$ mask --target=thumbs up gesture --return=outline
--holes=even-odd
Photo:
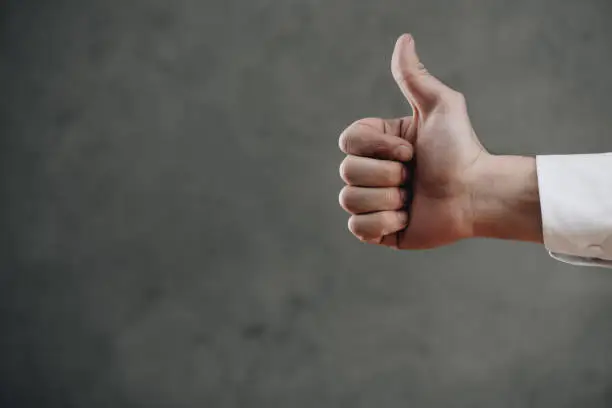
[[[349,126],[340,136],[340,148],[347,155],[340,167],[341,175],[346,184],[339,196],[342,207],[352,214],[348,224],[351,232],[363,241],[403,249],[421,249],[441,246],[476,234],[475,199],[477,186],[481,186],[492,157],[480,143],[471,125],[463,95],[445,85],[428,72],[418,58],[413,37],[404,34],[397,41],[392,58],[391,69],[398,86],[412,108],[413,116],[389,120],[377,118],[362,119]]]

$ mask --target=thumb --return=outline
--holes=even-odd
[[[391,68],[394,78],[402,92],[411,104],[416,110],[426,112],[432,109],[451,89],[449,88],[428,72],[420,61],[416,51],[414,39],[410,34],[404,34],[398,38],[392,57]]]

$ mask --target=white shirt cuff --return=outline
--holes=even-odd
[[[537,156],[536,160],[541,208],[544,244],[552,256],[559,260],[577,265],[604,266],[612,267],[612,153],[598,154],[546,156]]]

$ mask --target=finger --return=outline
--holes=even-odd
[[[358,238],[363,241],[374,242],[378,243],[385,236],[405,228],[408,222],[408,214],[404,211],[382,211],[378,212],[351,216],[348,223],[349,230]]]
[[[352,125],[358,124],[363,125],[370,127],[379,132],[396,136],[403,137],[403,135],[399,132],[402,130],[400,125],[404,124],[405,125],[410,123],[414,118],[410,116],[405,116],[405,117],[389,119],[371,117],[367,118],[363,118],[356,121]]]
[[[403,189],[394,187],[386,188],[369,188],[349,186],[345,186],[340,192],[339,199],[341,206],[348,212],[354,214],[361,214],[379,211],[394,210],[398,210],[404,207],[407,197],[407,192]]]
[[[406,162],[412,159],[414,153],[412,144],[401,137],[391,134],[384,133],[383,131],[377,129],[364,120],[354,123],[345,129],[340,136],[339,141],[340,148],[344,153],[352,155],[382,159]],[[401,129],[408,129],[407,125],[399,125],[395,127],[398,127],[397,134],[400,135]],[[406,118],[407,122],[410,119]]]
[[[404,95],[417,111],[427,112],[441,100],[445,94],[453,91],[428,72],[420,61],[416,51],[414,40],[410,34],[404,34],[398,38],[392,57],[391,68],[394,77],[400,89]]]
[[[370,187],[396,187],[401,185],[408,180],[408,170],[404,164],[395,161],[381,160],[350,155],[345,158],[340,166],[340,174],[345,183],[355,186]]]

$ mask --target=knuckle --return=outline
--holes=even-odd
[[[383,197],[383,202],[385,206],[390,206],[394,204],[396,200],[395,199],[396,194],[393,188],[389,188],[384,190]]]
[[[422,63],[418,63],[418,66],[399,67],[395,70],[393,74],[395,81],[399,83],[404,85],[409,88],[413,88],[417,84],[424,78],[432,76]]]
[[[354,127],[369,126],[375,126],[375,125],[379,120],[379,119],[372,117],[365,117],[367,118],[362,118],[357,120],[350,125]]]
[[[347,183],[351,182],[350,181],[350,160],[348,155],[341,163],[339,167],[339,172],[342,179],[344,181]]]
[[[378,157],[387,158],[391,158],[394,152],[395,147],[390,144],[384,140],[377,139],[373,139],[371,142],[372,153]]]
[[[393,188],[388,190],[387,194],[386,201],[393,209],[397,208],[403,205],[402,193],[400,189],[398,188]]]
[[[373,118],[364,118],[354,122],[345,129],[340,135],[338,143],[340,150],[347,154],[356,154],[360,155],[365,153],[367,154],[371,147],[367,147],[372,144],[371,137],[377,127],[377,119]]]
[[[408,220],[408,216],[405,212],[399,211],[394,211],[393,214],[395,219],[394,221],[395,225],[400,226],[404,226],[407,224]]]
[[[339,202],[342,208],[351,213],[354,209],[354,199],[353,188],[350,186],[344,186],[340,192],[339,197]]]
[[[386,168],[385,174],[386,182],[389,184],[395,184],[400,185],[404,180],[403,170],[403,166],[399,163],[395,162],[386,163],[385,170]]]
[[[361,239],[365,239],[365,237],[363,234],[363,227],[362,223],[359,222],[359,218],[353,216],[349,218],[348,223],[348,228],[350,232],[358,238]]]
[[[415,76],[419,76],[419,72],[402,65],[401,67],[396,65],[392,71],[393,76],[396,81],[401,82],[408,82],[415,78]]]
[[[355,121],[346,127],[341,133],[339,139],[339,147],[343,152],[347,153],[351,143],[352,135],[359,125],[360,120]]]
[[[379,234],[374,233],[370,222],[366,221],[362,216],[353,215],[348,222],[348,227],[352,234],[359,239],[364,242],[368,242],[375,238],[379,236]]]
[[[352,146],[353,145],[352,140],[351,133],[349,132],[349,128],[346,128],[340,135],[338,143],[339,145],[340,150],[345,153],[349,153]]]
[[[357,120],[353,122],[347,127],[343,133],[347,133],[350,134],[357,130],[362,128],[363,127],[375,127],[375,123],[377,122],[377,119],[368,117],[369,118],[362,118]]]
[[[409,193],[406,189],[402,188],[398,188],[398,201],[397,208],[400,209],[405,207],[409,198]]]
[[[381,223],[387,228],[391,227],[395,225],[397,221],[397,217],[395,213],[390,211],[385,212],[381,213]]]
[[[388,233],[394,232],[400,227],[405,225],[405,215],[400,211],[388,211],[383,214],[382,225],[382,229]]]

